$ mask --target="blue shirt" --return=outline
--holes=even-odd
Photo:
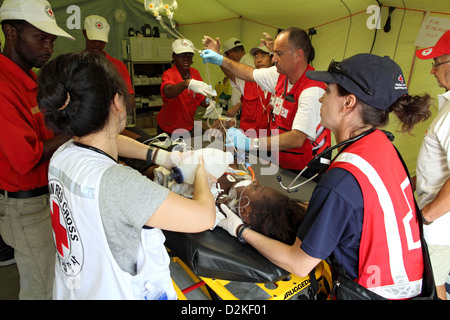
[[[320,259],[327,259],[333,253],[338,261],[348,273],[351,278],[357,278],[358,272],[359,249],[362,229],[363,225],[364,207],[364,203],[361,189],[356,179],[352,174],[345,170],[340,168],[333,168],[326,173],[321,179],[317,185],[313,193],[308,206],[306,218],[299,229],[297,235],[302,242],[301,249],[311,256]]]

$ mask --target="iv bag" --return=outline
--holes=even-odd
[[[170,11],[177,9],[178,5],[176,0],[162,0],[162,3],[163,7],[166,11],[166,12],[168,16],[171,12]]]
[[[161,10],[162,12],[163,6],[163,5],[161,2],[161,0],[145,0],[144,3],[144,7],[146,11],[150,11],[156,16],[158,15]]]

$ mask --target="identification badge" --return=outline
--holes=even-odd
[[[285,118],[286,118],[289,112],[290,111],[284,108],[282,108],[280,112],[280,116],[284,117]]]
[[[280,97],[276,97],[275,100],[273,112],[275,115],[279,115],[280,114],[282,109],[283,109],[283,105],[284,99],[283,99]]]

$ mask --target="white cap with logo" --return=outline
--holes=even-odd
[[[186,39],[178,39],[174,41],[173,40],[172,47],[173,51],[175,54],[179,54],[187,52],[193,53],[195,52],[194,48],[195,48],[193,44],[190,40]]]
[[[90,40],[97,40],[105,42],[108,42],[108,35],[110,30],[110,26],[105,18],[97,15],[91,15],[86,17],[84,21],[84,27],[86,31],[87,38]]]
[[[4,1],[0,9],[0,20],[24,20],[40,30],[56,36],[61,36],[72,40],[76,40],[73,37],[57,25],[53,11],[48,1],[44,0],[4,0]]]

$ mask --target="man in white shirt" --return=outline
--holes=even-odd
[[[229,39],[223,43],[223,51],[225,56],[237,62],[242,63],[255,68],[254,59],[252,55],[246,53],[245,49],[241,41],[234,37]],[[232,88],[232,94],[229,103],[229,109],[234,108],[239,109],[242,107],[241,96],[241,92],[233,86]]]
[[[217,41],[205,36],[204,45],[212,50],[204,50],[202,54],[204,61],[216,64],[228,70],[238,78],[248,81],[256,82],[263,90],[273,93],[275,97],[272,107],[271,126],[272,135],[262,139],[255,138],[253,139],[247,138],[238,130],[229,129],[227,135],[234,141],[236,148],[250,150],[274,150],[274,146],[278,147],[279,155],[278,164],[285,169],[302,170],[313,157],[313,142],[322,145],[330,144],[330,134],[327,130],[318,142],[317,138],[323,128],[320,128],[320,107],[319,98],[324,94],[325,84],[317,81],[311,82],[305,76],[306,70],[315,70],[308,63],[311,48],[311,44],[308,35],[304,30],[295,27],[282,30],[273,42],[269,35],[265,34],[267,40],[263,41],[268,48],[274,52],[273,62],[275,63],[275,67],[260,69],[254,69],[243,64],[238,63],[217,53]],[[277,129],[280,134],[273,134]]]
[[[445,282],[450,271],[450,152],[450,29],[439,39],[434,47],[423,49],[416,51],[417,57],[421,59],[433,59],[431,72],[437,80],[439,86],[447,91],[443,94],[438,96],[439,100],[439,108],[438,113],[426,133],[418,156],[416,174],[416,190],[419,200],[419,207],[421,208],[424,220],[424,236],[429,248],[433,272],[439,298],[446,300]]]

